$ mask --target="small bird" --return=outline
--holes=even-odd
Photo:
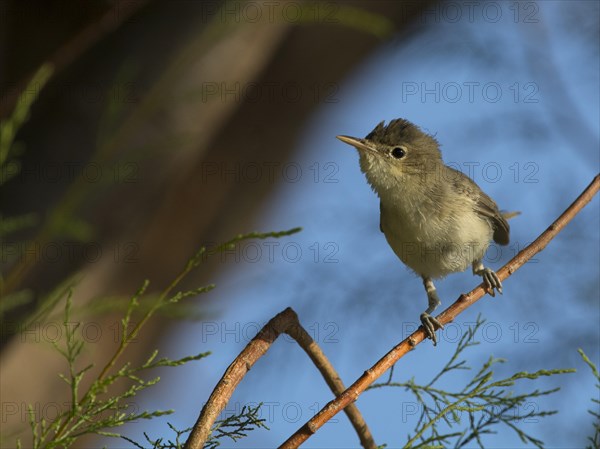
[[[495,290],[502,294],[502,284],[496,273],[483,265],[482,259],[492,239],[500,245],[507,245],[509,241],[509,226],[506,217],[513,214],[502,214],[493,200],[481,190],[477,184],[464,174],[444,164],[437,140],[407,120],[401,118],[390,121],[387,126],[383,120],[363,139],[338,134],[337,139],[358,149],[360,166],[369,183],[380,199],[380,228],[390,246],[401,261],[422,278],[428,300],[428,307],[420,316],[426,335],[437,345],[436,330],[444,327],[431,313],[441,304],[433,280],[455,272],[461,272],[472,266],[473,274],[481,276],[490,295],[495,297]]]

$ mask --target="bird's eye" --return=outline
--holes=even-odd
[[[391,152],[391,154],[394,158],[399,159],[403,158],[405,156],[406,152],[404,148],[400,147],[395,147]]]

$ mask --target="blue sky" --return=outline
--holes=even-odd
[[[347,78],[309,121],[287,171],[276,172],[281,182],[256,229],[267,231],[303,226],[303,232],[268,246],[261,242],[241,253],[239,263],[230,257],[211,294],[211,320],[180,324],[162,350],[173,358],[210,349],[212,357],[165,373],[154,394],[140,403],[140,407],[175,408],[177,413],[167,419],[178,427],[190,426],[224,370],[259,328],[284,307],[293,306],[305,326],[327,354],[347,385],[405,336],[427,304],[422,284],[394,255],[379,230],[379,202],[359,170],[357,152],[334,138],[338,134],[365,136],[378,122],[404,116],[438,138],[445,162],[469,174],[503,209],[523,212],[511,222],[511,245],[490,256],[489,266],[499,268],[520,249],[539,235],[590,182],[599,169],[599,105],[598,2],[522,2],[516,20],[514,2],[495,3],[496,11],[475,9],[472,21],[465,8],[459,21],[443,9],[423,18],[428,25],[408,40],[398,37],[382,43],[380,48]],[[581,346],[596,364],[600,364],[599,207],[597,197],[544,251],[505,282],[504,296],[483,299],[449,326],[436,349],[428,341],[398,363],[393,379],[426,382],[440,369],[454,350],[456,339],[480,313],[487,321],[478,339],[483,343],[464,354],[475,370],[491,355],[509,360],[497,368],[497,378],[524,370],[575,367],[578,373],[521,384],[528,390],[561,387],[559,392],[530,406],[560,410],[558,415],[521,426],[528,432],[545,440],[549,447],[583,446],[592,429],[590,397],[599,395],[592,376],[575,351]],[[281,443],[332,397],[310,360],[295,344],[279,340],[244,379],[227,411],[262,401],[269,431],[257,430],[234,447],[273,447]],[[411,397],[399,388],[366,392],[357,402],[378,443],[400,448],[412,430]],[[302,447],[358,447],[358,440],[342,413]],[[436,282],[444,308],[481,281],[468,271]],[[488,447],[523,447],[512,431],[498,426],[498,434],[487,439]],[[132,437],[144,430],[159,437],[161,424],[131,427]],[[192,391],[175,387],[194,378]],[[458,376],[452,382],[465,382]]]

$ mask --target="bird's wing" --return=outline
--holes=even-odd
[[[475,211],[482,216],[489,220],[494,230],[493,236],[493,240],[500,245],[507,245],[509,242],[509,233],[510,229],[507,220],[503,217],[496,204],[488,195],[483,192],[475,182],[461,172],[447,167],[454,172],[455,178],[453,185],[455,189],[475,200]],[[466,183],[461,182],[461,178],[468,181]]]
[[[481,192],[475,207],[476,212],[490,220],[494,229],[493,238],[495,242],[501,245],[507,245],[509,242],[509,225],[506,219],[501,214],[495,202],[487,195],[483,192]]]

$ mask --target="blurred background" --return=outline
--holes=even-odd
[[[173,416],[131,424],[118,431],[136,440],[172,436],[166,422],[180,428],[192,426],[209,394],[231,361],[270,318],[290,305],[348,385],[415,328],[427,302],[421,282],[396,258],[379,230],[379,202],[360,172],[356,151],[335,139],[337,133],[363,137],[380,121],[404,117],[438,138],[445,163],[466,173],[504,209],[523,213],[511,222],[511,245],[488,250],[487,265],[497,269],[538,236],[579,194],[599,171],[600,3],[593,1],[420,2],[412,1],[303,2],[299,1],[0,1],[0,118],[6,121],[21,102],[35,99],[27,121],[17,130],[8,168],[2,171],[2,351],[1,356],[2,447],[14,447],[16,435],[27,441],[26,403],[34,403],[37,416],[51,420],[70,392],[58,375],[68,367],[50,345],[61,337],[63,299],[42,321],[31,320],[54,294],[73,288],[73,309],[88,326],[84,358],[101,366],[115,349],[124,305],[146,278],[154,294],[169,284],[200,246],[213,246],[240,233],[304,228],[290,237],[245,242],[236,249],[206,260],[182,285],[189,289],[215,282],[216,289],[153,317],[124,357],[133,363],[143,361],[156,348],[172,359],[211,350],[210,358],[160,372],[162,382],[135,399],[138,409],[175,409]],[[446,363],[459,339],[480,314],[487,320],[476,337],[482,343],[468,350],[469,365],[477,369],[491,356],[508,359],[495,370],[499,379],[518,371],[573,367],[578,373],[534,381],[528,389],[562,388],[523,409],[557,409],[559,414],[520,423],[523,429],[554,447],[583,447],[592,433],[591,398],[599,398],[592,375],[575,350],[582,348],[596,365],[600,362],[600,211],[596,197],[543,252],[505,282],[503,297],[484,298],[441,332],[437,348],[427,342],[399,362],[393,380],[427,382]],[[262,416],[271,430],[256,430],[234,447],[276,447],[333,397],[300,347],[282,337],[252,369],[233,396],[223,416],[263,402]],[[357,403],[378,443],[401,448],[415,424],[414,398],[402,389],[383,389],[363,393]],[[342,413],[307,442],[304,447],[359,447],[358,439]],[[444,307],[481,282],[466,271],[436,283]],[[484,440],[488,447],[524,447],[512,429],[500,426]],[[79,447],[131,447],[122,439],[81,440]],[[28,83],[44,62],[53,69],[47,83]]]

